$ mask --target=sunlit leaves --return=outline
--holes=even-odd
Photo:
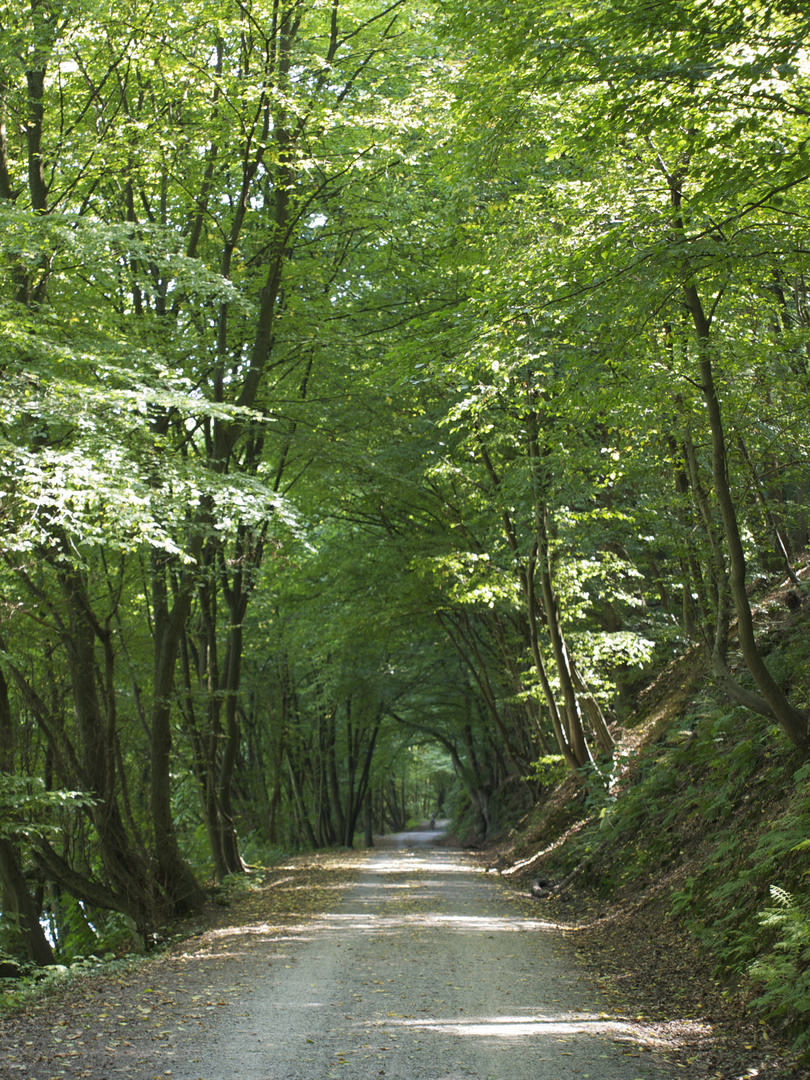
[[[65,790],[46,790],[42,778],[0,772],[0,839],[34,841],[41,838],[55,839],[59,832],[59,814],[73,811],[77,808],[94,806],[94,800],[84,792]]]

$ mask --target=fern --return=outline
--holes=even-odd
[[[798,1049],[808,1050],[810,1046],[810,911],[805,903],[800,903],[794,894],[777,885],[770,885],[772,906],[761,911],[759,921],[761,926],[769,928],[775,935],[770,951],[763,953],[747,969],[752,980],[761,986],[762,991],[751,1004],[770,1019],[781,1020],[797,1035],[794,1045]]]

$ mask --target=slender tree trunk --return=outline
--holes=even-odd
[[[245,866],[240,853],[232,806],[231,789],[241,738],[238,709],[238,699],[241,677],[243,637],[242,624],[247,607],[247,597],[240,592],[228,597],[231,623],[226,657],[224,715],[224,746],[218,784],[218,797],[222,835],[222,848],[229,874],[244,872]]]
[[[545,508],[538,508],[539,567],[543,604],[544,623],[547,631],[563,696],[564,712],[567,719],[566,730],[566,744],[579,768],[587,764],[592,760],[586,740],[574,681],[573,663],[561,628],[558,599],[552,582],[550,553],[547,530],[547,517]]]
[[[707,316],[689,268],[689,279],[683,290],[697,336],[702,393],[706,404],[712,441],[712,477],[727,547],[730,571],[729,576],[730,589],[738,621],[738,632],[743,658],[762,696],[756,711],[763,712],[763,704],[795,745],[806,751],[810,746],[810,712],[793,707],[772,677],[759,652],[756,642],[751,611],[746,589],[746,564],[736,511],[729,481],[727,450],[720,401],[716,389],[710,339],[710,320]],[[680,187],[671,186],[673,206],[680,212]],[[679,216],[677,223],[679,231],[683,231],[683,223]],[[748,695],[750,701],[756,696]]]
[[[479,635],[465,612],[460,612],[454,621],[446,613],[438,612],[437,617],[463,666],[467,669],[478,688],[492,722],[497,729],[507,752],[513,761],[515,772],[525,771],[530,765],[516,746],[501,714],[496,693],[489,677],[488,666],[482,653]]]
[[[580,701],[589,721],[594,740],[603,754],[608,755],[613,753],[615,746],[615,742],[610,732],[603,712],[598,702],[585,682],[573,661],[571,667],[572,678]]]
[[[533,492],[535,519],[535,541],[528,557],[521,553],[517,534],[510,512],[504,508],[502,515],[505,537],[515,560],[516,570],[525,602],[533,658],[560,751],[570,769],[575,772],[591,760],[585,739],[567,660],[567,650],[559,623],[558,608],[551,578],[544,506],[541,499],[542,479],[540,475],[539,430],[537,412],[531,407],[524,419],[527,430],[527,448]],[[539,640],[538,626],[542,622],[546,629],[563,691],[563,708],[559,707],[546,671]],[[482,459],[496,492],[501,483],[486,448],[481,444]],[[536,576],[539,571],[544,608],[539,605],[536,590]]]
[[[366,793],[363,815],[364,823],[364,847],[369,848],[374,847],[373,836],[373,806],[372,793],[369,787]]]
[[[706,401],[712,435],[714,488],[720,509],[729,555],[731,592],[738,620],[738,631],[743,658],[772,714],[792,742],[798,747],[806,751],[810,748],[810,712],[794,707],[772,677],[760,654],[756,641],[751,611],[746,588],[746,563],[734,504],[728,480],[726,447],[720,405],[716,390],[712,363],[707,345],[704,341],[700,366],[703,392]]]
[[[116,751],[117,733],[116,692],[114,674],[114,653],[109,629],[101,626],[93,613],[84,575],[77,570],[61,576],[63,593],[69,616],[63,635],[66,653],[70,662],[73,709],[79,734],[81,769],[79,779],[82,789],[91,794],[95,801],[90,812],[98,840],[101,859],[112,890],[121,897],[122,907],[139,925],[151,925],[158,916],[160,903],[148,868],[141,855],[134,849],[127,833],[120,809]],[[104,665],[99,664],[97,642],[101,643]],[[99,694],[99,686],[106,688],[102,699]]]
[[[786,572],[790,581],[798,586],[800,580],[791,563],[787,547],[764,485],[754,464],[750,458],[743,438],[739,436],[737,442],[738,447],[751,475],[757,499],[760,505],[767,524],[773,536],[774,553]],[[768,560],[763,559],[766,565]]]
[[[151,776],[150,803],[155,850],[162,886],[177,913],[200,910],[203,900],[203,895],[190,868],[181,855],[172,813],[170,772],[172,757],[171,703],[173,698],[175,669],[181,641],[191,604],[191,582],[182,582],[170,610],[163,557],[156,555],[153,570],[153,613],[155,632],[155,659],[152,715]]]
[[[686,163],[674,173],[670,173],[659,155],[658,165],[668,184],[673,213],[673,241],[683,247],[682,268],[682,295],[691,317],[697,342],[701,389],[707,410],[712,443],[712,478],[728,554],[730,591],[738,621],[738,631],[743,659],[760,692],[757,696],[737,686],[726,669],[721,676],[726,686],[732,687],[734,699],[777,721],[794,744],[806,752],[810,747],[810,711],[795,708],[772,677],[759,652],[753,628],[753,620],[746,589],[746,561],[729,479],[728,460],[721,405],[716,386],[710,336],[711,318],[703,306],[688,252],[686,231],[682,213],[682,187],[687,171]],[[712,659],[725,658],[725,647],[717,634]],[[722,588],[723,574],[718,567],[718,586]]]
[[[53,952],[39,920],[39,911],[29,891],[12,841],[6,836],[0,836],[0,895],[2,899],[2,909],[9,923],[15,927],[20,935],[29,958],[35,964],[45,966],[55,963]],[[14,725],[7,685],[4,674],[0,669],[0,771],[14,775],[15,752]]]
[[[372,723],[372,729],[363,754],[363,763],[361,773],[352,797],[352,803],[351,814],[347,813],[346,846],[353,846],[353,841],[361,813],[364,809],[364,820],[366,824],[366,829],[370,829],[369,781],[376,742],[381,723],[382,714],[379,710]],[[364,838],[365,846],[372,846],[368,839],[368,831]],[[359,758],[359,745],[357,757]]]
[[[288,749],[286,753],[294,804],[298,819],[299,826],[303,834],[303,838],[308,846],[312,848],[318,848],[316,836],[308,817],[306,811],[299,784],[292,763]]]

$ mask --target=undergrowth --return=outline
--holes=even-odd
[[[589,822],[545,866],[561,878],[579,866],[578,886],[604,899],[639,898],[653,882],[669,881],[668,917],[689,930],[713,958],[715,973],[755,1016],[773,1023],[810,1059],[810,767],[777,727],[704,687],[665,726],[655,725],[653,738],[621,762],[621,776],[590,775],[580,790],[580,812]],[[806,624],[770,642],[768,661],[785,685],[805,687],[810,683]]]
[[[795,753],[783,740],[780,732],[749,713],[705,701],[670,731],[663,746],[654,748],[648,762],[611,813],[611,824],[625,847],[632,842],[635,856],[624,866],[623,883],[643,874],[658,874],[678,864],[690,868],[684,881],[670,892],[670,915],[683,921],[715,958],[716,972],[743,995],[754,1011],[785,1026],[805,1048],[810,1014],[810,911],[806,902],[810,824],[810,763],[797,767]]]

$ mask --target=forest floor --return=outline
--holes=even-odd
[[[575,893],[566,900],[535,900],[526,895],[525,905],[536,917],[549,918],[570,928],[565,932],[574,938],[577,954],[597,981],[614,1011],[623,1012],[623,1003],[632,1002],[636,1018],[641,1014],[653,1045],[663,1049],[673,1066],[673,1076],[719,1080],[810,1080],[810,1067],[802,1066],[790,1048],[791,1040],[747,1014],[740,996],[713,975],[713,962],[700,948],[698,941],[667,917],[669,888],[653,888],[646,895],[624,896],[608,902]]]
[[[254,870],[224,891],[218,890],[200,915],[187,922],[171,940],[143,957],[133,956],[51,980],[22,1007],[8,1012],[0,989],[0,1079],[5,1080],[105,1080],[119,1073],[115,1058],[134,1061],[133,1080],[167,1079],[173,1072],[165,1061],[158,1072],[158,1061],[167,1044],[170,1030],[203,1035],[216,1015],[232,1001],[233,987],[222,985],[222,970],[228,951],[225,945],[234,935],[266,933],[283,936],[288,927],[298,927],[334,907],[358,877],[366,854],[362,852],[342,851],[302,855],[266,870]],[[15,980],[1,980],[8,998],[15,990]]]
[[[219,953],[231,933],[272,932],[283,936],[286,926],[300,925],[335,907],[359,878],[367,853],[343,851],[302,856],[252,876],[228,893],[227,905],[213,903],[182,935],[148,958],[67,978],[17,1012],[0,1014],[0,1076],[35,1080],[109,1080],[116,1055],[143,1064],[125,1072],[141,1080],[172,1076],[172,1070],[157,1052],[172,1037],[193,1046],[194,1032],[207,1026],[212,1015],[228,1005],[234,990],[216,977]],[[725,993],[691,939],[678,934],[651,897],[615,906],[573,894],[568,902],[532,899],[519,887],[520,904],[529,918],[553,919],[572,942],[578,960],[591,974],[614,1015],[626,1015],[644,1035],[644,1049],[670,1066],[672,1076],[687,1080],[810,1079],[810,1070],[800,1067],[776,1033],[745,1019],[734,996]],[[487,866],[495,853],[487,852]]]
[[[478,854],[486,867],[520,895],[522,904],[536,918],[553,919],[574,942],[577,955],[594,976],[614,1011],[624,1011],[627,1002],[646,1020],[652,1044],[665,1049],[676,1076],[724,1080],[810,1080],[810,1069],[791,1048],[794,1037],[758,1019],[746,1008],[745,990],[716,976],[716,961],[671,913],[673,893],[682,888],[691,868],[687,862],[614,887],[601,895],[580,877],[560,893],[552,888],[546,898],[534,900],[529,889],[533,875],[548,873],[537,851],[545,846],[522,834],[516,841],[496,844]],[[566,841],[555,834],[554,848]]]

